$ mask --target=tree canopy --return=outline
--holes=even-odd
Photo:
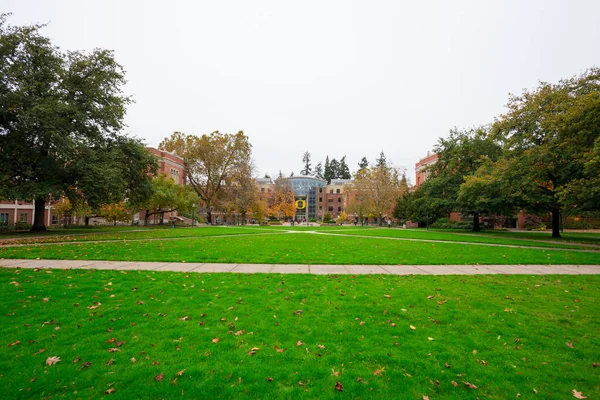
[[[7,24],[8,15],[0,15],[0,149],[0,197],[8,199],[35,200],[34,230],[45,230],[44,217],[45,204],[52,197],[68,196],[73,200],[78,197],[94,208],[106,203],[117,202],[129,196],[142,197],[148,195],[149,181],[148,173],[157,168],[154,159],[148,155],[140,141],[121,134],[126,106],[132,101],[121,90],[126,81],[124,70],[115,60],[112,51],[97,49],[89,53],[74,51],[63,53],[39,32],[43,25],[11,26]]]

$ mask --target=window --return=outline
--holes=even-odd
[[[5,223],[7,224],[9,220],[9,214],[7,213],[0,213],[0,223]]]
[[[319,206],[319,210],[322,210],[322,206]]]
[[[323,193],[323,189],[321,188],[319,188],[319,193]]]
[[[333,189],[330,189],[329,193],[332,194],[333,194]]]
[[[26,213],[21,213],[20,216],[20,220],[18,221],[22,222],[27,223],[28,219],[28,214]]]
[[[319,197],[319,202],[322,202],[322,197]]]
[[[341,197],[338,197],[338,203],[341,202]]]
[[[57,225],[58,223],[58,215],[54,214],[52,216],[52,225]]]
[[[333,202],[333,198],[329,198],[328,201],[329,202]]]
[[[338,212],[342,211],[341,210],[341,207],[338,207]]]
[[[329,206],[328,209],[328,211],[332,212],[333,210],[333,206]]]
[[[339,194],[340,194],[340,189],[336,189],[336,193]]]

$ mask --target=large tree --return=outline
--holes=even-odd
[[[148,187],[149,174],[155,167],[154,161],[147,157],[140,142],[121,135],[126,105],[131,101],[121,90],[125,82],[124,69],[115,61],[112,51],[97,49],[90,53],[78,52],[62,52],[40,33],[41,25],[18,27],[7,25],[8,15],[0,15],[0,196],[9,199],[35,200],[35,217],[32,230],[45,230],[44,213],[46,202],[52,197],[56,199],[65,194],[73,199],[77,197],[93,205],[122,200],[128,194],[135,195],[131,189]],[[131,157],[144,156],[123,163],[126,154]]]
[[[520,194],[521,206],[531,212],[550,212],[552,216],[552,237],[560,237],[560,210],[581,211],[598,209],[598,189],[592,185],[598,183],[598,169],[594,167],[597,148],[600,135],[600,68],[592,68],[581,75],[552,84],[543,82],[534,90],[524,90],[520,96],[511,96],[507,105],[508,112],[497,119],[491,130],[495,138],[503,142],[505,150],[505,157],[514,169],[520,172],[516,180],[510,182],[510,189]]]
[[[348,166],[346,162],[346,156],[344,156],[340,159],[339,166],[339,171],[338,177],[341,179],[352,179],[351,174]]]
[[[459,201],[459,190],[466,177],[474,174],[481,164],[487,160],[497,161],[501,154],[501,147],[487,136],[487,132],[485,128],[462,130],[453,129],[447,138],[440,138],[438,143],[434,149],[438,156],[437,162],[430,167],[429,178],[417,189],[427,194],[426,198],[436,206],[432,209],[440,210],[445,208],[449,211],[459,211],[473,216],[473,231],[480,231],[479,220],[481,213],[491,212],[495,211],[484,206],[483,202],[473,201],[473,195],[469,198],[464,197]]]
[[[363,169],[356,172],[353,183],[353,188],[355,191],[355,198],[350,202],[349,209],[358,212],[376,216],[379,220],[379,224],[382,225],[383,217],[390,216],[397,198],[403,194],[407,189],[405,186],[401,186],[401,176],[399,170],[386,163],[379,166],[375,166]]]
[[[159,147],[164,150],[173,152],[182,158],[186,171],[188,181],[190,185],[196,192],[207,208],[207,222],[212,223],[212,212],[227,186],[235,185],[240,171],[251,164],[251,145],[242,131],[235,134],[224,134],[216,131],[208,135],[197,136],[184,134],[180,132],[176,132],[162,142]]]
[[[191,211],[194,204],[197,204],[198,198],[197,194],[187,185],[179,185],[170,177],[163,173],[153,178],[152,183],[152,196],[142,206],[145,211],[144,224],[148,225],[149,218],[153,215],[159,215],[161,223],[163,223],[164,214],[170,212],[178,211],[184,213]]]

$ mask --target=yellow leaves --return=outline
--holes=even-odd
[[[19,345],[21,342],[18,340],[14,342],[7,345],[7,347],[11,347]]]
[[[253,347],[247,354],[250,356],[252,356],[257,353],[260,349],[261,348]]]
[[[56,356],[51,356],[53,357],[48,357],[46,360],[46,365],[51,366],[49,365],[54,365],[61,361],[60,357]]]
[[[190,320],[191,319],[187,316],[182,317],[178,318],[179,320],[186,321]]]
[[[431,337],[428,337],[429,342],[430,341],[434,341],[435,339]]]
[[[177,373],[176,375],[180,377],[184,374],[185,370],[184,368],[183,370],[182,370],[178,372]]]
[[[384,297],[388,299],[391,299],[391,295],[385,294],[384,293]]]
[[[417,328],[415,326],[411,325],[409,326],[411,330],[416,330]]]

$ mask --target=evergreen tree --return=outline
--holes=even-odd
[[[327,181],[328,185],[330,183],[332,178],[331,173],[330,163],[328,155],[327,154],[324,168],[323,179]]]
[[[330,180],[333,179],[338,179],[340,176],[340,164],[335,158],[331,160],[330,165]]]
[[[281,170],[279,170],[278,178],[277,178],[278,180],[283,178],[283,175]]]
[[[311,161],[311,156],[310,154],[307,150],[303,155],[302,161],[305,167],[301,170],[300,174],[303,175],[307,175],[307,176],[312,174]]]
[[[323,179],[323,171],[322,164],[320,163],[318,163],[315,168],[314,172],[314,176],[315,176],[318,178]]]
[[[271,179],[271,178],[268,173],[265,173],[265,174],[264,178]]]
[[[383,150],[382,150],[378,159],[376,159],[376,167],[379,168],[384,167],[388,167],[388,164],[385,156]]]
[[[290,173],[290,177],[293,177],[294,176],[294,172],[293,171]]]
[[[368,161],[366,157],[363,157],[359,163],[358,162],[359,170],[359,171],[362,170],[366,169],[369,165]]]
[[[343,156],[340,161],[339,170],[339,178],[342,179],[351,179],[351,176],[349,168],[346,162],[346,156]]]

